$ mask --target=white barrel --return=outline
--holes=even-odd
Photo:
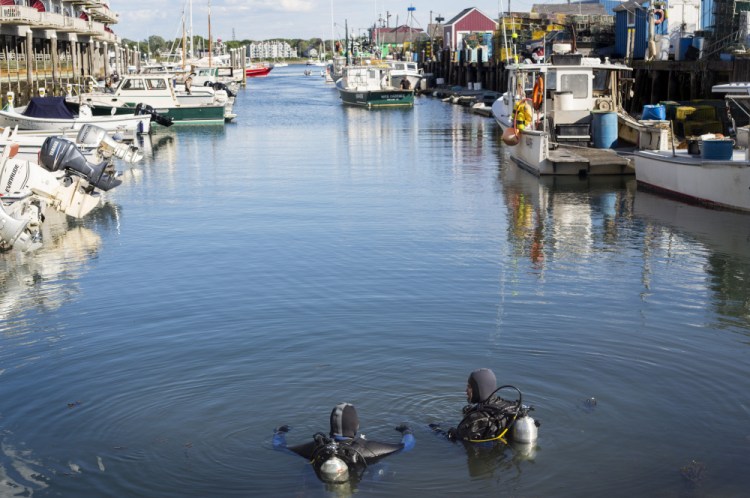
[[[554,92],[553,97],[553,109],[557,111],[561,111],[570,110],[573,108],[573,93],[569,91],[563,91],[559,92]]]

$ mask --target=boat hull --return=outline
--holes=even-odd
[[[225,106],[221,105],[201,105],[199,106],[161,107],[154,107],[156,112],[165,117],[173,119],[173,124],[178,125],[201,124],[216,124],[225,122]],[[91,108],[94,115],[104,116],[112,114],[113,107],[100,104],[88,104]],[[114,107],[114,115],[133,113],[134,108],[129,106],[123,107]],[[159,126],[157,122],[153,122],[152,126]]]
[[[706,160],[689,154],[685,151],[650,151],[642,150],[635,153],[635,161],[636,179],[639,185],[673,197],[710,206],[746,211],[750,211],[750,163],[747,159],[747,152],[735,150],[731,160]]]
[[[414,92],[410,90],[400,90],[396,89],[384,90],[364,90],[360,91],[352,90],[347,90],[339,87],[340,97],[344,104],[368,108],[401,107],[411,107],[414,103]]]
[[[271,65],[266,67],[249,67],[245,69],[245,73],[247,78],[254,77],[265,77],[270,73],[273,68]]]
[[[149,115],[141,115],[137,116],[133,114],[133,108],[129,112],[117,117],[106,114],[89,117],[79,117],[72,119],[35,118],[12,112],[0,111],[0,127],[6,127],[13,128],[17,126],[19,130],[52,130],[56,131],[75,130],[80,130],[84,125],[89,124],[97,126],[109,131],[117,131],[133,133],[149,133],[151,124],[151,119]]]

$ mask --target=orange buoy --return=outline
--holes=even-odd
[[[502,137],[502,142],[509,146],[514,146],[518,144],[520,137],[520,133],[518,129],[513,127],[509,127],[503,132]]]

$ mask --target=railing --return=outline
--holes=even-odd
[[[15,5],[5,6],[0,7],[0,23],[23,24],[28,24],[35,25],[39,23],[42,14],[34,8]]]
[[[90,11],[90,15],[97,18],[101,19],[105,22],[110,23],[117,23],[119,20],[119,14],[112,12],[107,6],[103,5],[102,6],[93,8]]]
[[[40,18],[38,25],[41,27],[52,28],[61,28],[65,26],[65,20],[63,15],[55,13],[47,12],[42,12]]]

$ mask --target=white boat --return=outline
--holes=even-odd
[[[218,93],[207,87],[195,87],[201,90],[189,94],[175,92],[173,79],[165,74],[133,74],[124,76],[111,92],[102,92],[84,93],[67,99],[68,103],[75,105],[86,105],[92,108],[94,115],[116,113],[116,114],[132,112],[138,105],[149,106],[157,114],[167,120],[171,119],[176,124],[195,124],[224,123],[227,113],[231,113],[231,105],[225,91],[222,100],[215,95]],[[157,118],[157,124],[162,124]]]
[[[492,104],[492,114],[503,131],[503,140],[508,147],[511,159],[525,169],[536,175],[569,175],[634,174],[630,158],[618,156],[612,148],[617,139],[617,118],[620,102],[616,91],[618,72],[632,70],[628,67],[595,58],[585,58],[578,54],[553,54],[551,62],[537,63],[526,62],[508,65],[508,90]]]
[[[39,153],[48,137],[52,136],[65,138],[74,142],[87,161],[95,163],[117,157],[127,163],[135,163],[143,159],[143,152],[139,147],[131,143],[125,143],[121,140],[113,138],[105,129],[91,125],[85,125],[80,130],[73,132],[68,130],[61,132],[42,132],[20,131],[16,128],[0,128],[0,151],[14,144],[18,146],[17,158],[33,161],[38,159]]]
[[[87,107],[80,107],[77,116],[65,105],[65,97],[33,97],[28,106],[14,107],[12,92],[8,92],[8,105],[0,113],[0,127],[16,128],[23,130],[51,130],[55,131],[78,130],[87,123],[110,131],[148,133],[151,125],[151,114],[135,114],[132,108],[129,114],[94,116]]]
[[[391,68],[390,74],[391,76],[391,84],[395,87],[401,88],[403,78],[406,79],[410,82],[408,88],[417,89],[423,76],[423,70],[418,67],[418,63],[408,61],[386,60],[387,65]]]
[[[734,139],[705,135],[700,138],[699,150],[684,149],[662,150],[637,150],[634,155],[636,179],[639,185],[668,195],[711,206],[746,211],[750,211],[750,150],[746,147],[740,149],[736,147]],[[713,93],[726,93],[725,98],[735,102],[750,113],[750,83],[717,85],[712,88]]]

